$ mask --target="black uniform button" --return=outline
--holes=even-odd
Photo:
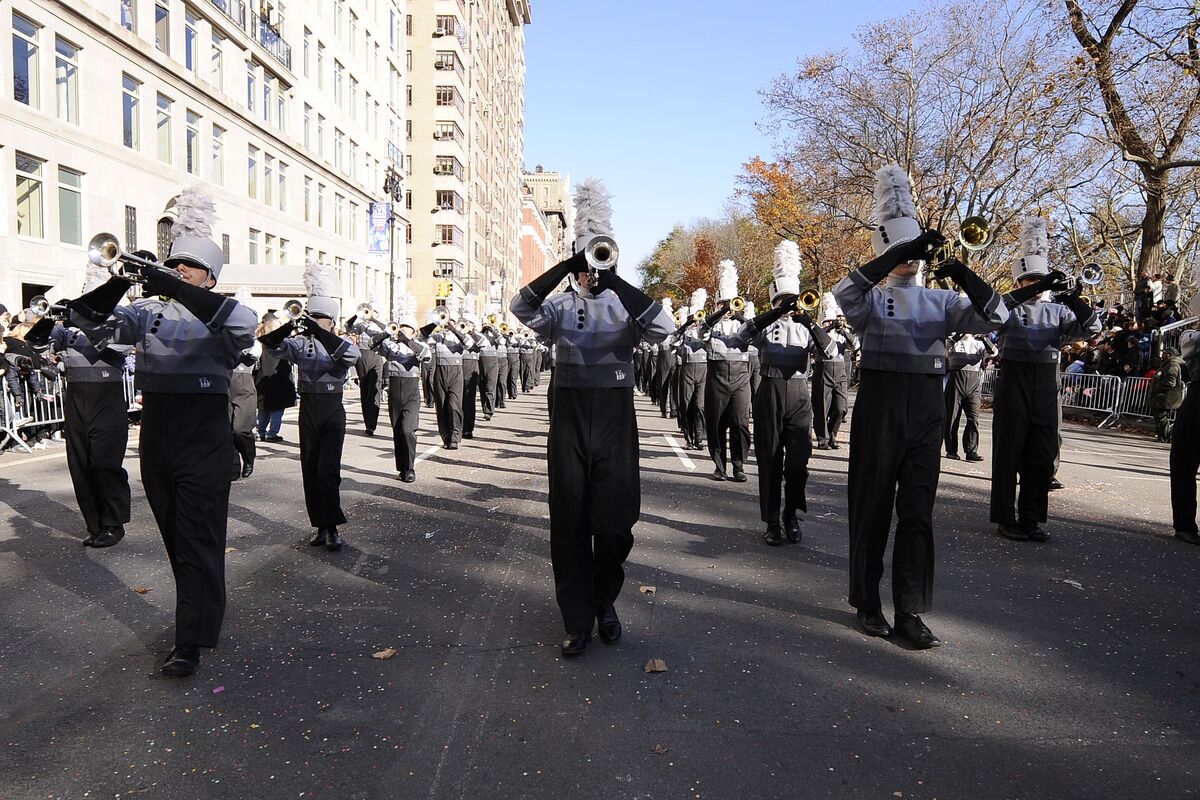
[[[887,313],[887,316],[892,317],[896,316],[895,315],[894,311],[889,310]]]

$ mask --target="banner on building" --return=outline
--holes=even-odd
[[[369,228],[368,233],[369,251],[370,255],[388,256],[390,252],[389,232],[390,208],[390,203],[380,202],[372,202],[370,206],[370,213],[368,221]]]

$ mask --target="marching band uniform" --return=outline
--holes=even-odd
[[[451,450],[458,449],[463,430],[463,410],[462,406],[463,380],[462,356],[465,343],[449,325],[437,331],[435,321],[421,330],[427,342],[431,344],[434,355],[433,390],[439,434],[446,449]]]
[[[747,480],[744,470],[744,462],[750,447],[749,413],[750,397],[749,342],[737,336],[741,323],[731,318],[729,304],[737,295],[737,276],[735,264],[727,259],[721,263],[718,298],[724,305],[716,313],[721,319],[707,320],[700,327],[708,332],[707,347],[708,360],[705,389],[705,405],[709,453],[715,467],[712,477],[717,480],[726,480],[726,449],[733,467],[732,481],[743,482]]]
[[[521,374],[521,346],[518,334],[514,331],[507,339],[508,372],[506,383],[507,399],[516,399],[518,394],[518,385]]]
[[[521,389],[523,393],[530,393],[534,387],[534,357],[535,345],[527,333],[521,340],[519,359],[521,371]]]
[[[966,417],[962,439],[966,460],[974,462],[983,460],[978,451],[978,419],[981,406],[983,377],[982,362],[987,355],[995,353],[995,349],[985,337],[976,338],[973,334],[968,333],[952,338],[953,342],[948,353],[949,374],[945,389],[946,413],[946,425],[944,437],[947,458],[958,459],[958,432],[960,416]]]
[[[347,320],[346,328],[353,337],[361,355],[355,364],[355,368],[359,383],[360,399],[365,431],[367,436],[372,436],[377,426],[382,402],[382,393],[385,383],[385,366],[383,357],[370,347],[375,335],[384,332],[384,328],[374,316],[369,306],[364,304],[358,307],[358,313]]]
[[[684,435],[686,449],[704,450],[706,434],[705,405],[705,389],[707,374],[708,354],[705,341],[700,335],[690,334],[685,326],[679,333],[679,422]],[[698,289],[692,292],[690,310],[692,319],[702,310],[707,300],[707,289]]]
[[[755,342],[761,357],[762,382],[754,399],[755,453],[759,476],[760,516],[768,527],[763,539],[767,545],[781,545],[781,525],[790,542],[798,543],[802,535],[797,512],[807,512],[806,486],[812,449],[812,406],[808,380],[809,363],[814,354],[829,355],[832,351],[831,339],[807,313],[784,316],[795,311],[795,299],[799,294],[800,255],[798,246],[789,240],[776,247],[772,301],[775,307],[744,324],[737,336],[743,343]]]
[[[374,338],[374,345],[385,359],[388,379],[388,404],[392,428],[396,468],[402,481],[408,483],[415,481],[416,433],[419,421],[420,398],[418,385],[420,366],[430,359],[430,347],[415,338],[415,321],[403,320],[395,336],[377,334]]]
[[[1179,408],[1171,431],[1170,454],[1170,482],[1174,537],[1191,544],[1200,545],[1200,535],[1197,524],[1197,497],[1196,478],[1200,465],[1200,331],[1190,330],[1183,333],[1180,340],[1181,354],[1186,361],[1189,384],[1182,404]]]
[[[945,341],[950,332],[985,332],[999,327],[1009,316],[998,294],[961,263],[953,262],[939,274],[950,277],[968,294],[922,287],[917,263],[944,241],[936,232],[921,232],[907,174],[892,164],[877,173],[876,214],[878,225],[871,239],[878,257],[838,282],[833,294],[861,340],[861,376],[851,432],[848,485],[850,549],[850,604],[858,610],[858,623],[866,634],[888,636],[892,630],[883,615],[879,587],[894,504],[897,516],[892,583],[897,633],[919,649],[941,644],[917,615],[931,608],[934,558],[932,514],[939,475],[945,409],[943,390],[946,358]]]
[[[199,648],[216,646],[225,608],[224,556],[230,485],[229,465],[232,458],[228,408],[229,377],[241,352],[253,344],[256,315],[249,307],[184,280],[170,269],[175,266],[190,279],[203,269],[202,283],[214,285],[225,262],[221,248],[210,239],[212,202],[194,190],[184,190],[176,204],[175,238],[164,269],[148,271],[144,286],[146,296],[125,307],[115,307],[130,285],[117,277],[72,303],[72,320],[90,336],[137,346],[136,382],[143,398],[139,455],[143,485],[169,557],[176,584],[175,645],[161,669],[174,677],[193,673],[199,662]]]
[[[233,479],[240,477],[247,478],[253,473],[256,453],[255,436],[257,417],[258,395],[253,370],[261,351],[261,344],[256,341],[251,347],[241,353],[231,375],[230,386],[230,418],[233,442],[235,451]]]
[[[498,360],[494,326],[484,324],[478,338],[480,350],[480,372],[479,389],[481,410],[485,421],[490,420],[495,413],[495,393],[498,374]]]
[[[826,295],[822,322],[835,348],[831,357],[819,355],[814,376],[813,389],[814,411],[814,431],[817,441],[817,450],[839,449],[836,438],[848,407],[848,374],[846,366],[846,353],[856,346],[856,338],[836,318],[841,314],[831,294]]]
[[[1041,293],[1055,286],[1056,277],[1049,274],[1048,260],[1049,245],[1045,221],[1035,217],[1022,226],[1023,256],[1013,264],[1014,280],[1034,279],[1008,295],[1011,313],[998,338],[1000,369],[993,404],[991,521],[997,523],[999,534],[1014,540],[1047,541],[1048,536],[1038,523],[1047,520],[1048,494],[1059,444],[1060,347],[1066,342],[1082,340],[1099,333],[1102,326],[1091,305],[1076,294],[1066,296],[1067,305],[1040,300]],[[1018,475],[1020,479],[1019,499],[1016,488]]]
[[[343,389],[349,372],[360,356],[359,346],[319,325],[324,320],[330,324],[338,318],[337,280],[325,265],[310,263],[305,270],[309,296],[303,334],[290,335],[296,326],[285,325],[260,337],[260,341],[277,357],[287,359],[296,364],[301,398],[299,418],[300,458],[306,507],[311,526],[318,530],[308,544],[338,551],[343,543],[336,526],[347,523],[340,502],[341,465],[346,428],[346,414],[343,402]]]
[[[657,403],[663,418],[672,418],[676,417],[675,390],[675,370],[674,347],[676,338],[673,333],[663,341],[658,343],[658,357],[656,371],[656,387]],[[674,316],[673,301],[669,296],[663,298],[660,302],[665,312],[670,316]]]
[[[469,325],[468,332],[458,334],[463,342],[462,361],[463,385],[461,404],[462,410],[462,438],[473,439],[477,411],[477,406],[480,382],[480,359],[483,337],[477,333],[478,320],[473,313],[464,313],[461,318]]]
[[[496,353],[496,378],[494,386],[494,397],[493,404],[496,409],[506,408],[506,400],[510,367],[508,338],[497,331],[493,331],[492,336]]]
[[[657,303],[609,269],[599,271],[598,285],[547,297],[565,277],[588,271],[583,255],[593,235],[605,233],[610,215],[606,196],[599,182],[585,181],[577,187],[576,253],[524,287],[511,303],[511,312],[537,333],[556,343],[556,371],[552,387],[555,397],[549,430],[548,463],[551,552],[557,597],[567,635],[561,646],[563,656],[581,655],[597,620],[601,638],[611,642],[620,638],[621,630],[614,604],[624,581],[623,564],[633,544],[632,528],[640,513],[639,448],[633,397],[633,350],[641,339],[658,342],[672,329],[670,318]]]
[[[64,431],[68,469],[88,534],[83,543],[88,546],[107,547],[116,544],[124,536],[124,524],[130,521],[131,491],[123,461],[128,440],[128,404],[123,392],[124,362],[133,348],[130,344],[101,343],[98,347],[77,327],[55,325],[50,334],[50,346],[65,367],[67,386],[64,397]],[[97,276],[89,266],[89,289],[103,282],[109,273],[103,270]]]

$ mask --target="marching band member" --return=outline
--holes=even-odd
[[[521,392],[530,393],[534,387],[534,357],[535,345],[529,332],[522,333],[519,351],[519,361],[521,373]]]
[[[462,421],[462,438],[473,439],[477,412],[477,406],[480,383],[480,360],[483,338],[478,332],[478,319],[472,311],[462,313],[460,319],[466,329],[457,331],[463,342],[462,362],[463,366]],[[473,306],[473,298],[468,295],[467,307]]]
[[[846,367],[846,354],[856,343],[855,337],[847,330],[840,317],[841,310],[830,292],[822,298],[821,313],[821,324],[837,349],[831,357],[819,356],[815,371],[813,384],[814,420],[813,426],[819,450],[838,449],[837,436],[848,407],[848,375]]]
[[[985,336],[977,338],[971,333],[952,336],[948,356],[949,373],[945,389],[946,413],[946,426],[944,436],[947,459],[958,460],[958,432],[960,416],[966,417],[962,439],[962,444],[966,460],[972,462],[982,461],[983,457],[978,453],[978,419],[981,406],[983,378],[982,363],[987,356],[996,354],[995,348]]]
[[[1056,302],[1048,302],[1041,293],[1057,287],[1064,275],[1048,270],[1049,241],[1044,219],[1032,218],[1021,227],[1022,256],[1011,266],[1018,288],[1005,297],[1012,313],[998,335],[1000,370],[993,402],[991,521],[997,523],[999,534],[1011,540],[1045,542],[1050,537],[1038,524],[1047,520],[1048,494],[1059,447],[1060,347],[1067,342],[1085,339],[1099,333],[1102,326],[1091,304],[1080,297],[1081,282],[1074,291],[1059,295]],[[1019,475],[1020,495],[1015,490]]]
[[[807,511],[806,487],[812,447],[812,406],[808,380],[809,363],[814,354],[828,355],[834,350],[831,340],[806,311],[797,310],[800,287],[799,278],[801,267],[799,249],[795,242],[783,241],[775,249],[771,299],[772,309],[750,320],[741,327],[738,337],[748,345],[752,340],[760,352],[762,381],[755,397],[755,454],[759,475],[760,515],[767,528],[763,538],[766,545],[777,546],[782,543],[781,524],[789,542],[798,543],[803,535],[797,513]]]
[[[80,328],[58,324],[49,333],[50,348],[60,359],[66,370],[67,387],[64,394],[64,429],[67,463],[76,498],[88,532],[83,545],[100,548],[111,547],[124,537],[124,525],[130,521],[131,491],[123,462],[128,441],[128,403],[123,392],[124,362],[134,347],[109,341],[94,344]],[[99,288],[110,274],[104,268],[88,264],[83,292]]]
[[[317,531],[308,544],[338,551],[344,544],[336,526],[347,523],[340,502],[341,466],[346,424],[343,390],[349,370],[355,365],[360,353],[358,346],[332,332],[339,309],[337,297],[340,292],[338,280],[327,265],[309,262],[304,270],[308,298],[305,316],[296,322],[281,325],[273,331],[260,334],[259,339],[276,357],[286,359],[296,364],[301,398],[299,420],[300,457],[306,506],[311,525]]]
[[[388,378],[388,405],[392,428],[396,468],[401,481],[408,483],[415,482],[416,432],[419,421],[420,400],[419,377],[420,365],[430,359],[430,348],[416,337],[416,322],[407,309],[415,307],[415,303],[407,306],[393,334],[377,334],[374,338],[374,345],[385,358]]]
[[[1200,545],[1200,530],[1197,525],[1197,497],[1196,478],[1200,465],[1200,331],[1187,330],[1180,337],[1180,351],[1187,364],[1189,383],[1182,405],[1178,409],[1171,433],[1170,452],[1170,482],[1174,537],[1189,544]]]
[[[750,398],[749,343],[736,335],[742,325],[734,318],[731,305],[737,298],[737,271],[733,260],[723,260],[719,266],[718,297],[719,305],[713,316],[705,320],[700,327],[709,334],[706,343],[708,359],[705,388],[705,407],[709,453],[714,465],[712,476],[715,480],[726,480],[726,449],[733,467],[732,481],[745,482],[744,462],[750,447],[749,412]]]
[[[361,407],[366,435],[372,437],[377,426],[382,400],[382,393],[385,383],[385,366],[383,357],[370,347],[375,335],[385,332],[385,327],[378,318],[378,313],[370,303],[363,303],[358,306],[356,313],[346,321],[346,329],[352,335],[361,355],[355,365],[359,386]]]
[[[496,306],[490,305],[485,308],[485,321],[481,328],[480,336],[478,337],[480,349],[480,371],[479,390],[481,410],[485,421],[490,421],[495,412],[496,388],[498,373],[498,360],[494,326],[486,321],[488,319],[498,320],[500,315]]]
[[[498,328],[492,330],[491,337],[495,347],[497,368],[493,404],[496,409],[506,409],[506,398],[508,390],[508,380],[510,368],[508,338]]]
[[[462,399],[463,385],[462,355],[465,344],[456,331],[447,311],[440,309],[430,312],[430,322],[420,331],[427,343],[431,343],[434,355],[433,390],[439,434],[446,450],[457,450],[462,437],[463,423]]]
[[[526,285],[512,301],[511,312],[534,331],[557,344],[556,373],[551,387],[555,397],[549,430],[548,462],[551,553],[557,598],[567,635],[560,648],[564,657],[582,654],[597,622],[601,639],[613,643],[621,637],[621,626],[614,605],[624,580],[623,564],[633,545],[632,528],[640,515],[640,494],[638,434],[633,398],[633,351],[639,340],[661,341],[672,329],[670,318],[657,303],[617,275],[615,267],[596,270],[592,279],[585,254],[597,236],[609,234],[612,213],[602,184],[592,180],[581,182],[576,191],[576,229],[575,254]],[[549,296],[568,275],[577,285],[577,291]]]
[[[224,555],[229,508],[231,445],[228,400],[230,376],[239,354],[254,343],[255,311],[212,291],[225,264],[222,249],[210,239],[213,201],[188,188],[177,199],[172,246],[163,269],[147,268],[143,274],[145,297],[125,307],[116,307],[131,283],[117,276],[72,303],[72,321],[90,335],[98,348],[105,341],[137,345],[136,382],[143,399],[139,453],[143,486],[167,550],[176,584],[175,643],[162,668],[163,675],[178,676],[193,674],[200,661],[199,648],[217,645],[225,607]]]
[[[507,393],[507,399],[512,400],[517,398],[519,381],[521,376],[521,344],[520,335],[514,329],[506,339],[508,363],[508,371],[505,389]]]
[[[938,270],[938,277],[948,277],[967,294],[961,298],[956,291],[923,288],[920,264],[946,241],[935,231],[921,231],[908,175],[897,165],[886,166],[876,174],[876,228],[871,239],[877,258],[849,274],[834,287],[835,298],[861,339],[861,376],[851,428],[848,485],[850,550],[850,604],[858,610],[858,623],[866,635],[887,636],[892,630],[883,614],[879,586],[894,504],[897,517],[892,583],[896,633],[920,650],[941,644],[918,615],[931,609],[934,557],[932,515],[940,468],[940,449],[944,428],[943,380],[946,368],[945,338],[952,332],[984,332],[998,328],[1009,316],[1000,298],[983,280],[955,260]]]
[[[679,337],[679,398],[678,405],[680,426],[684,434],[686,449],[705,450],[706,427],[705,414],[705,388],[707,372],[707,352],[705,340],[699,331],[689,332],[707,302],[707,289],[700,288],[693,291],[690,299],[689,314],[686,322],[677,333]]]
[[[756,395],[761,384],[761,362],[757,346],[751,342],[748,347],[751,401],[751,417],[753,417],[753,400]],[[747,300],[744,308],[740,315],[740,320],[743,324],[746,320],[753,319],[756,315],[755,304],[751,301]]]
[[[658,360],[656,372],[657,385],[656,390],[657,400],[662,418],[674,418],[676,414],[676,400],[675,384],[676,368],[674,356],[675,337],[673,333],[665,340],[658,343]],[[674,317],[673,299],[669,296],[664,296],[660,302],[662,307],[669,317]]]

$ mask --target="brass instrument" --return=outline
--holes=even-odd
[[[393,339],[398,341],[400,338],[401,328],[397,323],[391,322],[386,327],[386,333]]]
[[[458,333],[463,334],[467,333],[469,329],[469,324],[464,320],[458,320],[455,325],[455,328]]]
[[[707,315],[707,311],[704,309],[700,309],[694,312],[693,317],[696,322],[702,322],[706,319]]]
[[[739,313],[743,311],[746,305],[745,299],[739,296],[732,298],[729,302],[729,310],[734,313]]]
[[[499,323],[499,319],[497,314],[493,313],[489,313],[484,320],[487,325],[495,327]]]
[[[796,301],[796,308],[810,313],[819,308],[821,301],[820,294],[814,290],[810,289],[806,289],[801,292]]]
[[[599,279],[599,271],[612,269],[616,266],[619,254],[619,250],[615,241],[612,237],[602,234],[591,237],[584,248],[583,253],[588,267],[589,275],[588,282],[590,287],[597,287]]]
[[[93,236],[88,245],[88,258],[91,263],[108,269],[111,275],[137,283],[145,283],[144,271],[156,269],[165,269],[155,261],[141,258],[123,250],[120,242],[114,234],[103,232]]]
[[[299,323],[307,317],[302,302],[296,299],[285,301],[282,308],[274,312],[272,318],[262,322],[258,325],[255,334],[256,339],[278,330],[286,325],[293,325]]]
[[[1078,275],[1065,275],[1066,289],[1060,293],[1064,294],[1074,291],[1080,284],[1093,287],[1104,282],[1104,273],[1102,267],[1095,263],[1088,263],[1081,268]],[[1080,293],[1080,299],[1091,305],[1091,298]]]
[[[449,321],[449,314],[444,309],[440,309],[435,313],[436,325],[439,327],[443,327],[447,325]]]
[[[501,335],[507,336],[511,333],[511,329],[507,322],[501,322],[498,327],[499,331]]]
[[[958,233],[958,239],[963,248],[970,252],[978,251],[987,247],[992,242],[992,232],[990,222],[984,217],[980,215],[974,215],[963,220]]]

